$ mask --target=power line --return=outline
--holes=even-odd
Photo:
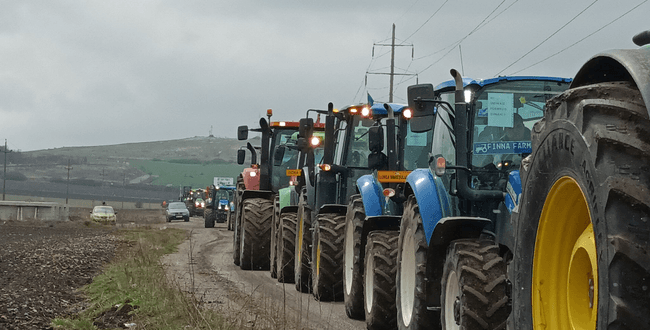
[[[501,7],[506,0],[503,0],[500,4],[485,17],[476,27],[465,36],[455,43],[452,48],[439,59],[428,66],[424,69],[418,72],[418,74],[420,74],[439,62],[447,56],[455,47],[459,45],[467,38],[474,33],[480,29],[485,21],[500,7]]]
[[[533,64],[518,71],[512,73],[513,75],[537,65],[573,47],[579,43],[590,37],[595,34],[617,21],[628,14],[647,2],[649,0],[645,0],[618,17],[591,33],[581,39],[577,41],[565,48],[539,61]]]
[[[404,42],[411,38],[414,35],[436,15],[444,6],[449,0],[446,0],[428,19],[410,35],[404,40]]]
[[[595,0],[566,23],[537,45],[523,55],[515,61],[497,73],[495,76],[497,76],[515,64],[535,50],[559,32],[576,19],[582,14],[595,4],[598,0]]]

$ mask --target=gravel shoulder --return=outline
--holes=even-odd
[[[203,219],[195,217],[189,222],[171,222],[166,226],[186,229],[191,233],[190,238],[179,246],[179,252],[166,256],[163,260],[169,278],[184,291],[193,295],[208,307],[222,312],[241,328],[274,329],[365,329],[365,322],[353,320],[346,317],[343,302],[318,302],[311,295],[297,292],[293,284],[282,284],[271,278],[269,271],[244,271],[234,265],[232,258],[232,248],[233,232],[227,230],[225,224],[216,224],[214,228],[204,228]]]

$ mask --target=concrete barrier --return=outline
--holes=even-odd
[[[50,202],[36,202],[14,201],[0,201],[0,220],[19,220],[17,221],[30,220],[57,221],[69,221],[69,210],[68,206],[62,204]]]

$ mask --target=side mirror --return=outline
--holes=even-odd
[[[411,132],[425,132],[431,130],[433,126],[433,121],[423,117],[434,116],[436,103],[431,102],[435,96],[433,86],[432,84],[421,84],[409,86],[407,90],[409,107],[413,110],[413,116],[410,120]]]
[[[248,127],[247,125],[243,125],[238,127],[237,134],[238,140],[247,140],[248,138]]]
[[[309,143],[307,142],[307,138],[303,137],[299,137],[296,143],[297,148],[302,152],[306,152],[307,151],[309,147]]]
[[[299,122],[299,137],[307,138],[311,136],[313,132],[313,126],[314,126],[312,118],[301,118]]]
[[[284,156],[286,148],[284,145],[281,145],[277,147],[274,154],[274,166],[279,166],[282,162],[282,160]]]
[[[369,148],[370,152],[379,152],[383,151],[384,147],[384,134],[382,126],[376,125],[378,126],[373,126],[369,128],[368,136]]]
[[[246,153],[245,150],[241,149],[239,149],[237,153],[237,162],[239,165],[243,165],[245,160]]]

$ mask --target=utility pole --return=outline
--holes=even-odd
[[[381,72],[366,72],[366,84],[367,82],[367,75],[371,74],[374,75],[390,75],[389,94],[389,101],[387,102],[393,103],[394,76],[398,75],[405,76],[418,76],[414,73],[395,73],[395,47],[400,47],[402,46],[407,47],[411,47],[412,51],[412,58],[414,53],[412,44],[403,44],[395,45],[395,23],[392,26],[392,36],[390,44],[373,44],[373,58],[374,56],[374,46],[391,46],[391,58],[390,71],[389,73]]]
[[[4,202],[5,198],[6,178],[6,174],[7,158],[7,153],[11,152],[7,150],[7,139],[5,139],[5,143],[3,153],[4,151],[4,165],[3,184],[3,190],[2,199]]]
[[[65,203],[66,205],[68,204],[69,190],[69,186],[70,170],[74,168],[70,165],[70,159],[68,159],[68,163],[67,167],[64,167],[67,169],[67,173],[66,190],[66,199]]]

